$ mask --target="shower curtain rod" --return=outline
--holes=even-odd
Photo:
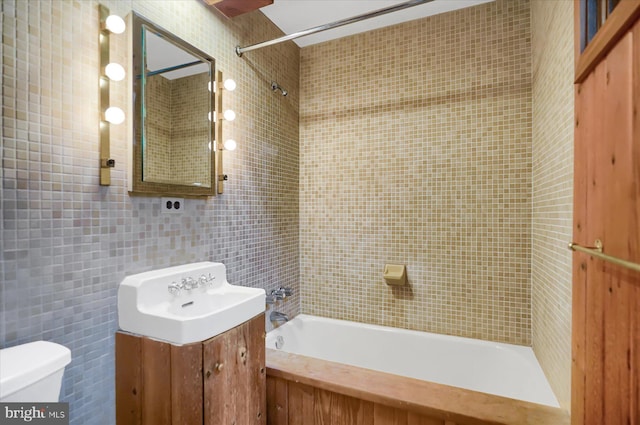
[[[386,14],[434,1],[435,0],[411,0],[393,6],[358,15],[353,17],[318,26],[308,29],[287,35],[271,40],[244,47],[236,46],[235,51],[240,58],[243,53],[253,50],[291,40],[316,33],[328,30]]]

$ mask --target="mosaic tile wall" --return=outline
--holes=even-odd
[[[225,105],[239,113],[236,121],[225,126],[224,133],[238,141],[238,149],[225,157],[225,172],[230,176],[223,195],[205,200],[185,199],[183,215],[162,215],[158,198],[132,197],[127,193],[127,146],[130,138],[124,125],[112,128],[112,155],[116,161],[109,188],[98,185],[98,2],[88,0],[24,1],[2,0],[2,154],[0,285],[0,348],[39,339],[55,341],[71,348],[73,359],[65,374],[61,400],[70,402],[71,425],[114,425],[114,333],[117,329],[116,288],[126,275],[163,267],[205,260],[225,262],[230,283],[272,289],[281,285],[294,287],[294,297],[277,307],[290,314],[296,313],[299,303],[298,95],[299,49],[289,42],[257,55],[247,53],[241,60],[233,51],[236,44],[252,43],[282,34],[258,12],[230,20],[206,8],[201,1],[103,1],[114,13],[125,15],[133,9],[216,58],[218,67],[238,82],[238,89],[225,97]],[[130,97],[127,84],[112,84],[112,104],[124,106]],[[126,64],[126,37],[112,37],[112,58]],[[285,98],[270,91],[269,82],[273,78],[291,93]]]
[[[145,94],[145,106],[148,117],[145,122],[145,134],[148,141],[145,145],[145,159],[143,159],[144,169],[143,175],[145,180],[156,182],[165,182],[171,174],[171,158],[172,154],[170,142],[172,130],[171,109],[171,81],[160,75],[150,76],[146,81]],[[141,137],[139,131],[135,137]]]
[[[500,0],[490,3],[304,48],[301,53],[300,167],[301,171],[300,204],[302,312],[330,317],[521,344],[530,344],[531,172],[531,61],[529,1]],[[407,265],[409,284],[406,288],[387,287],[382,276],[385,263],[399,263]]]
[[[213,136],[213,132],[210,139],[208,114],[212,97],[208,90],[202,94],[202,87],[208,87],[209,76],[206,72],[195,75],[172,80],[171,89],[171,112],[172,134],[171,155],[172,159],[171,166],[171,176],[187,185],[197,182],[205,184],[210,188],[211,182],[210,162],[206,159],[210,157],[209,142]],[[204,182],[202,176],[208,176]],[[200,159],[195,162],[194,158]]]
[[[532,226],[532,341],[534,350],[561,405],[566,409],[570,408],[571,377],[571,253],[566,247],[572,236],[573,170],[574,64],[573,2],[561,1],[533,0],[531,4],[532,26],[533,93],[532,162],[533,207]]]
[[[210,187],[210,161],[208,120],[209,104],[211,97],[208,91],[201,93],[201,88],[208,86],[209,78],[207,72],[196,75],[173,79],[168,79],[161,75],[155,75],[147,78],[145,90],[145,107],[147,111],[146,134],[147,138],[144,175],[145,180],[160,183],[178,183],[190,185],[197,181]],[[204,182],[202,176],[208,176]]]

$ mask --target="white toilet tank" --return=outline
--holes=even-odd
[[[66,366],[71,360],[71,353],[69,349],[56,343],[44,341],[37,341],[0,350],[0,402],[58,402],[59,398],[63,374]]]

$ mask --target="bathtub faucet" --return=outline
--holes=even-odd
[[[276,303],[277,301],[284,300],[287,296],[291,296],[293,293],[292,289],[288,287],[281,287],[277,289],[273,289],[266,297],[266,304],[270,305]]]
[[[287,322],[289,319],[287,315],[283,313],[276,311],[272,311],[270,315],[270,321],[275,322]]]

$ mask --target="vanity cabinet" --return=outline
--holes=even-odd
[[[118,425],[169,425],[220,425],[242,425],[249,424],[266,425],[265,316],[261,314],[224,333],[202,342],[179,346],[120,331],[116,332],[116,420]]]

